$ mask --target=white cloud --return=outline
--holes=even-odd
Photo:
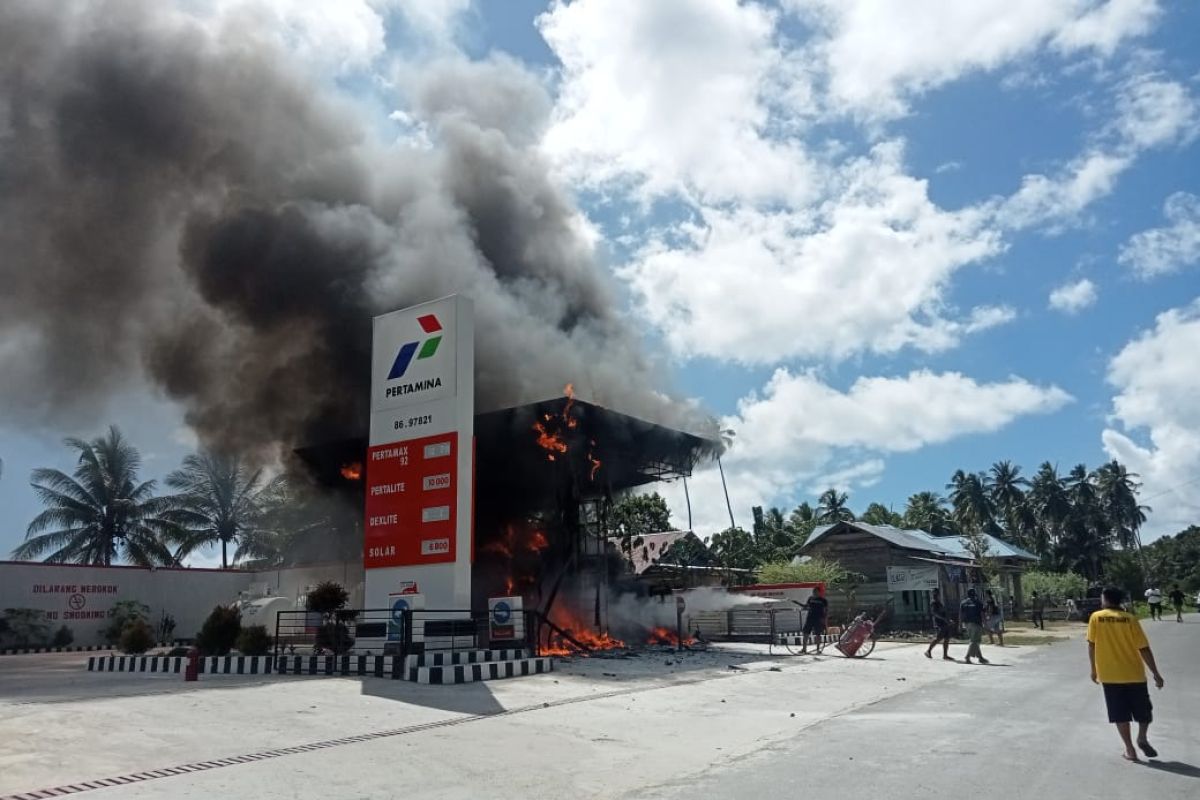
[[[1061,174],[1054,177],[1038,174],[1024,176],[1020,190],[997,204],[996,221],[1005,228],[1018,229],[1058,222],[1075,217],[1096,200],[1111,193],[1119,177],[1133,162],[1129,156],[1094,152],[1075,161]]]
[[[1025,415],[1052,413],[1073,400],[1057,386],[1041,387],[1019,378],[983,384],[961,374],[915,371],[903,377],[861,377],[843,392],[821,381],[814,372],[795,373],[779,368],[760,394],[749,395],[739,402],[737,413],[720,422],[736,432],[735,442],[723,460],[734,510],[743,526],[752,505],[796,502],[798,493],[836,485],[846,488],[869,486],[878,480],[884,468],[882,455],[915,450],[971,434],[996,431]],[[692,481],[692,505],[698,528],[708,533],[728,525],[719,476],[714,469],[698,473]],[[676,511],[683,509],[681,487],[666,489]]]
[[[1131,268],[1143,279],[1175,272],[1200,262],[1200,197],[1184,192],[1177,192],[1168,197],[1164,205],[1164,214],[1169,224],[1163,227],[1151,229],[1135,234],[1121,249],[1118,262]]]
[[[1086,50],[1109,56],[1121,41],[1146,32],[1157,13],[1155,0],[1114,0],[1104,4],[1088,0],[974,0],[949,4],[941,0],[910,0],[900,3],[889,0],[787,0],[784,5],[816,29],[817,35],[807,48],[815,69],[828,76],[828,102],[832,110],[867,118],[887,118],[906,114],[910,98],[976,71],[989,71],[1027,58],[1040,48],[1050,45],[1066,55]]]
[[[771,115],[769,92],[782,65],[781,55],[774,43],[775,16],[760,5],[726,0],[610,0],[582,0],[556,4],[537,20],[539,29],[562,63],[562,81],[554,121],[544,147],[566,175],[581,184],[597,185],[631,179],[645,195],[680,193],[701,200],[803,198],[809,194],[811,181],[805,151],[768,132]]]
[[[998,237],[982,226],[982,215],[972,211],[947,212],[929,201],[926,183],[903,174],[899,143],[878,145],[869,156],[849,162],[842,171],[836,195],[820,206],[801,210],[766,211],[749,208],[700,208],[698,221],[686,223],[651,241],[620,274],[629,282],[639,311],[663,332],[672,349],[687,356],[700,354],[749,363],[769,363],[795,356],[841,358],[860,351],[893,352],[908,346],[931,352],[953,346],[961,336],[1012,319],[1012,310],[993,307],[975,310],[967,319],[959,319],[944,306],[943,294],[953,273],[1002,250]]]
[[[1091,280],[1085,278],[1056,287],[1049,295],[1049,308],[1069,314],[1075,314],[1091,306],[1096,302],[1098,294],[1096,286]]]
[[[1150,498],[1153,510],[1146,529],[1150,536],[1175,532],[1200,519],[1200,485],[1190,481],[1200,473],[1200,373],[1195,367],[1195,353],[1200,352],[1200,299],[1189,305],[1159,314],[1154,328],[1129,342],[1110,362],[1107,379],[1116,389],[1110,427],[1103,430],[1102,439],[1106,452],[1140,475],[1144,483],[1142,498]]]
[[[1156,73],[1142,73],[1132,77],[1120,87],[1116,101],[1117,115],[1113,124],[1113,132],[1124,149],[1134,152],[1193,140],[1200,129],[1200,110],[1194,97],[1184,85],[1164,78]]]

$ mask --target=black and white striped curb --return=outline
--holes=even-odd
[[[33,648],[16,648],[0,649],[0,655],[17,655],[72,652],[105,651],[114,649],[109,645],[98,645],[94,646],[77,646],[55,647]]]
[[[116,655],[88,657],[87,671],[102,672],[172,673],[179,674],[185,671],[188,658],[176,656]],[[272,674],[274,657],[270,656],[218,656],[198,658],[198,672],[202,674]]]
[[[436,651],[407,656],[405,666],[409,670],[419,667],[425,667],[446,666],[510,660],[528,658],[531,654],[525,649],[500,649],[498,650],[477,650],[455,651],[448,652]]]
[[[780,634],[776,640],[776,644],[788,646],[804,646],[803,634]],[[821,644],[825,645],[829,644],[836,643],[840,637],[833,634],[823,634],[820,638]],[[814,644],[818,638],[814,635],[809,635],[809,644]]]
[[[427,667],[414,667],[409,669],[407,679],[412,682],[424,684],[459,684],[547,673],[553,671],[553,660],[548,657],[535,657],[476,663]]]
[[[269,675],[348,676],[400,679],[429,684],[455,684],[547,673],[553,670],[551,658],[525,658],[439,666],[415,666],[403,671],[400,656],[344,655],[340,656],[293,655],[289,656],[211,656],[198,659],[198,673],[206,675]],[[110,655],[88,657],[88,670],[96,672],[124,672],[182,674],[186,669],[187,657]]]

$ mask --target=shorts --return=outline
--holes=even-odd
[[[1003,619],[999,617],[993,617],[995,618],[990,618],[986,624],[986,629],[992,633],[1004,633]]]
[[[1148,684],[1144,682],[1138,683],[1102,683],[1110,723],[1126,723],[1132,721],[1149,724],[1152,720],[1152,705],[1148,690]]]
[[[935,625],[935,640],[949,639],[953,638],[953,629],[951,625],[947,624],[943,625]]]
[[[804,620],[803,634],[808,635],[820,635],[824,633],[825,629],[825,623],[823,619],[815,619],[810,616]]]

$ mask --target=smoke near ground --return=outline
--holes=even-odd
[[[0,5],[0,369],[0,401],[9,419],[35,425],[94,424],[107,396],[147,380],[182,405],[205,445],[263,452],[363,433],[372,315],[460,291],[476,301],[479,409],[486,410],[553,396],[571,379],[583,397],[637,415],[695,430],[687,408],[668,402],[636,337],[629,333],[595,259],[579,213],[551,179],[536,146],[550,103],[538,81],[508,61],[438,63],[395,78],[417,135],[396,142],[356,101],[314,80],[249,19],[231,27],[139,0],[80,3],[10,0]]]

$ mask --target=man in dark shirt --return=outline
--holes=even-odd
[[[822,650],[828,607],[828,602],[824,595],[824,586],[819,584],[803,606],[807,611],[804,622],[801,654],[807,653],[810,635],[813,636],[814,649],[819,654]]]
[[[925,653],[926,657],[932,659],[932,653],[933,649],[939,641],[942,643],[943,659],[953,661],[948,652],[951,637],[953,633],[948,614],[940,597],[940,589],[934,588],[931,593],[930,612],[935,632],[935,637],[930,643]]]
[[[1035,628],[1045,629],[1044,618],[1044,614],[1045,602],[1043,597],[1041,597],[1037,591],[1033,591],[1030,598],[1031,608],[1031,618]]]
[[[961,603],[960,610],[961,621],[966,629],[969,644],[965,662],[970,665],[972,657],[977,657],[980,664],[989,664],[988,660],[983,657],[981,650],[981,644],[984,608],[984,604],[980,601],[974,588],[969,588],[967,594],[967,598]]]
[[[1168,596],[1176,612],[1177,618],[1177,622],[1183,623],[1182,615],[1185,598],[1184,594],[1176,583]]]

